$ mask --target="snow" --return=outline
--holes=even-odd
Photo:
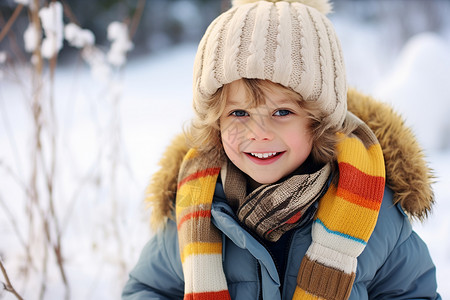
[[[450,299],[450,287],[448,284],[448,278],[450,278],[450,218],[448,217],[450,214],[450,150],[443,152],[435,152],[429,156],[430,165],[433,170],[436,177],[436,182],[434,185],[434,190],[436,203],[429,218],[422,224],[418,223],[414,223],[414,229],[427,244],[433,260],[437,267],[438,290],[443,299]]]
[[[111,68],[107,61],[106,55],[99,48],[95,47],[85,47],[82,51],[82,56],[85,61],[89,64],[91,70],[91,74],[93,78],[104,83],[108,81],[111,76],[112,72]]]
[[[83,48],[84,59],[102,75],[94,78],[88,69],[78,65],[57,68],[54,86],[55,109],[58,137],[57,144],[59,163],[56,194],[61,200],[57,206],[63,230],[63,250],[73,299],[118,299],[127,274],[134,265],[143,246],[152,234],[148,227],[148,214],[143,203],[146,185],[150,177],[158,168],[157,162],[172,138],[179,133],[192,115],[192,68],[197,45],[184,45],[157,54],[128,61],[119,77],[110,69],[103,52],[93,47]],[[371,40],[373,28],[355,27],[338,21],[337,29],[341,37],[348,70],[349,83],[372,93],[379,99],[392,103],[414,129],[426,150],[427,158],[436,175],[434,187],[436,203],[432,215],[424,224],[414,223],[414,228],[427,243],[437,268],[439,291],[444,299],[450,298],[450,287],[446,282],[450,275],[450,193],[450,149],[445,144],[448,140],[450,68],[449,39],[432,34],[419,35],[412,38],[392,65],[377,54],[376,41]],[[2,179],[0,196],[20,224],[28,223],[23,211],[23,193],[16,183],[3,168],[7,164],[18,174],[27,174],[30,168],[27,164],[32,143],[30,134],[32,126],[27,105],[29,82],[17,78],[29,78],[27,71],[22,68],[16,78],[5,77],[0,83],[0,175]],[[0,251],[13,282],[26,299],[38,299],[41,280],[48,282],[46,299],[64,299],[64,288],[56,269],[49,269],[47,278],[43,278],[36,272],[26,280],[21,280],[25,254],[5,212],[0,206]],[[123,44],[119,47],[122,55],[130,49],[127,34],[119,26],[111,29],[110,37]],[[0,292],[0,299],[14,299],[11,295]],[[43,250],[36,247],[34,255],[41,258]],[[27,230],[24,225],[20,229],[25,236]]]
[[[81,48],[94,45],[95,41],[95,37],[93,33],[89,30],[85,29],[82,29],[77,25],[73,23],[68,23],[64,28],[64,34],[66,39],[70,44],[72,46],[79,48]]]
[[[118,22],[112,22],[108,27],[107,31],[107,35],[108,39],[112,42],[111,48],[107,55],[108,61],[113,65],[119,67],[124,65],[126,61],[126,53],[134,48],[134,44],[129,40],[128,28],[126,24]]]
[[[39,14],[40,19],[45,33],[45,37],[43,41],[41,50],[44,57],[48,59],[54,56],[62,48],[63,44],[63,8],[61,2],[51,2],[48,7],[44,7],[40,9]]]
[[[435,34],[429,33],[423,33],[412,38],[405,46],[391,72],[379,84],[375,96],[390,103],[407,117],[407,124],[413,129],[422,145],[424,145],[427,151],[431,151],[450,148],[450,121],[449,117],[450,111],[450,44]]]
[[[39,41],[39,34],[35,26],[31,23],[30,23],[24,33],[24,46],[26,51],[31,53],[32,52],[37,48]]]
[[[28,5],[30,4],[30,0],[15,0],[16,3],[24,5]]]

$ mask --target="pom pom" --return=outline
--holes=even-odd
[[[233,0],[232,2],[232,6],[234,7],[246,4],[253,3],[261,1],[265,1],[274,3],[277,2],[300,3],[313,8],[326,15],[332,11],[332,6],[329,0]]]

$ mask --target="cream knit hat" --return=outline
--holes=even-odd
[[[208,99],[223,85],[242,78],[266,79],[293,89],[307,101],[317,101],[323,112],[323,122],[329,122],[329,127],[340,126],[343,122],[347,110],[346,97],[347,90],[344,65],[342,53],[338,39],[331,23],[325,16],[332,9],[327,0],[287,0],[283,1],[245,0],[235,0],[231,9],[218,16],[209,26],[199,45],[194,66],[194,107],[198,106],[200,101]]]

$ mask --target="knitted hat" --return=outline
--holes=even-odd
[[[332,25],[325,15],[332,9],[327,0],[287,0],[283,1],[271,0],[234,0],[232,8],[217,17],[210,25],[200,43],[194,65],[194,106],[204,99],[208,99],[222,86],[242,78],[266,79],[292,89],[298,93],[307,101],[316,101],[323,112],[323,122],[329,122],[329,127],[340,126],[345,118],[346,109],[346,95],[347,91],[344,64],[340,44]]]

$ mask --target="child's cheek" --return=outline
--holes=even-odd
[[[246,128],[238,121],[229,121],[227,122],[223,122],[223,126],[221,126],[221,132],[222,140],[224,144],[224,148],[225,146],[225,142],[229,147],[238,148],[240,143],[244,141],[246,134]]]
[[[290,149],[295,151],[300,154],[304,154],[309,155],[312,149],[312,137],[305,127],[301,126],[296,126],[283,131],[283,139]]]

